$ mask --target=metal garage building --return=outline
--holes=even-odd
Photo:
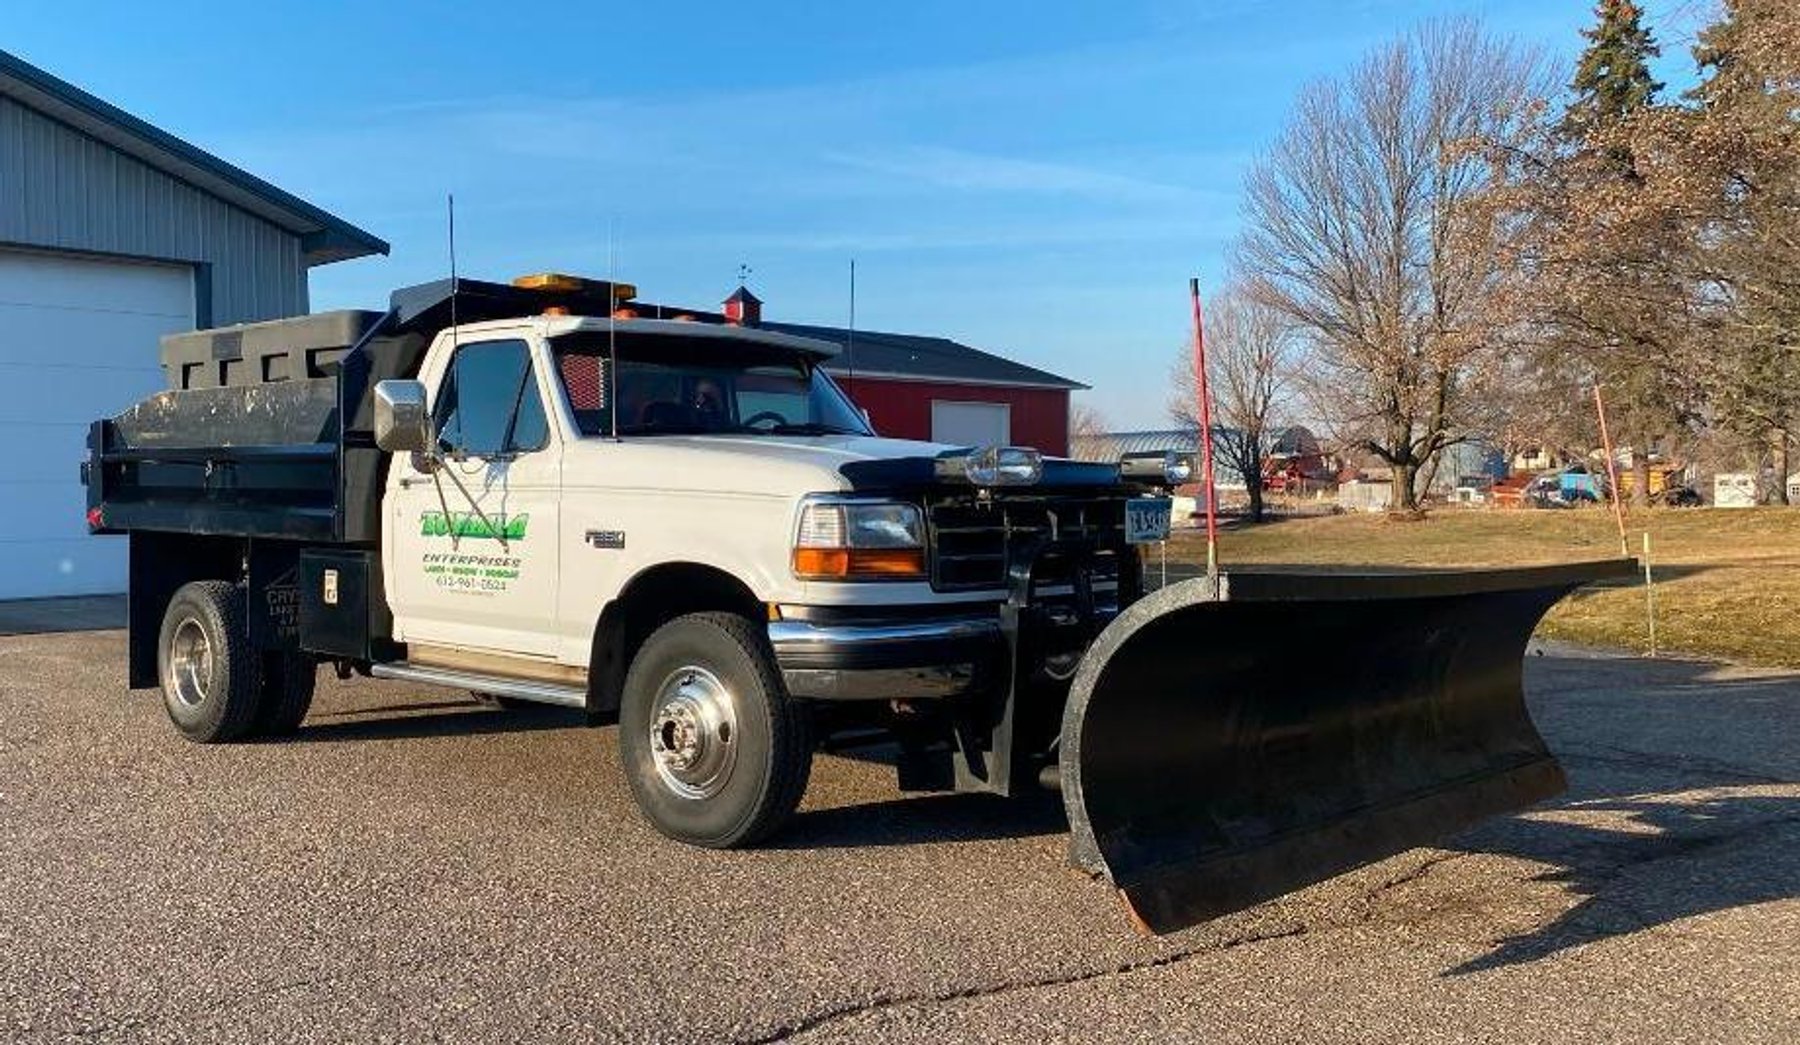
[[[387,252],[385,242],[0,50],[0,445],[8,449],[0,458],[0,599],[123,591],[126,566],[122,541],[86,537],[79,474],[88,424],[163,386],[156,341],[165,332],[302,314],[308,310],[308,270],[314,265]]]

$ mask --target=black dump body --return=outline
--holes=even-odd
[[[214,535],[275,536],[327,542],[374,540],[373,494],[381,461],[372,444],[369,392],[376,380],[415,372],[426,338],[419,333],[388,332],[389,314],[344,311],[292,321],[166,338],[164,363],[177,387],[146,399],[113,419],[98,421],[90,434],[89,503],[101,531],[148,530]],[[345,346],[301,346],[328,325],[334,329],[326,339],[349,339]],[[241,355],[246,341],[270,343]],[[290,377],[289,365],[312,354],[316,361],[302,362]],[[284,375],[265,382],[259,378],[273,370]],[[335,354],[335,360],[316,362],[320,352]]]
[[[586,313],[613,306],[610,284],[589,284],[579,291],[545,291],[472,280],[446,280],[395,291],[387,312],[345,311],[171,336],[164,341],[163,363],[172,387],[93,427],[85,472],[91,528],[100,533],[147,531],[374,545],[379,539],[379,494],[385,459],[373,440],[373,387],[381,380],[415,376],[432,337],[451,324],[535,314],[553,306]]]
[[[167,599],[185,582],[210,579],[244,583],[248,598],[245,618],[252,646],[265,652],[301,648],[366,660],[392,654],[379,565],[380,497],[388,457],[373,442],[373,389],[380,380],[415,377],[431,340],[449,325],[535,314],[556,306],[585,315],[613,306],[613,286],[589,282],[576,290],[541,290],[470,280],[444,281],[396,290],[386,312],[347,311],[184,334],[164,339],[163,362],[171,388],[92,425],[84,471],[91,532],[130,535],[128,681],[135,689],[157,685],[157,633]],[[359,600],[354,613],[338,613],[324,630],[308,625],[302,602],[312,572],[338,570]]]

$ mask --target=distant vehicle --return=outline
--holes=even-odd
[[[1578,464],[1565,469],[1543,473],[1532,480],[1525,490],[1526,502],[1540,508],[1569,508],[1598,503],[1603,498],[1604,488],[1599,478]]]
[[[1523,501],[1534,508],[1547,509],[1569,508],[1575,506],[1563,496],[1559,477],[1553,474],[1536,477],[1523,490]]]
[[[1596,503],[1602,499],[1604,491],[1600,478],[1579,465],[1563,470],[1560,475],[1560,489],[1564,499],[1574,504],[1589,503]]]
[[[1703,497],[1694,487],[1683,484],[1667,486],[1650,497],[1650,504],[1667,507],[1701,507],[1705,503]]]

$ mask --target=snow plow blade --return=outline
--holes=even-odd
[[[1076,671],[1062,723],[1059,776],[1071,827],[1072,862],[1113,882],[1140,928],[1159,933],[1184,928],[1457,832],[1487,818],[1516,811],[1562,791],[1565,777],[1529,718],[1522,692],[1522,661],[1532,630],[1551,605],[1585,582],[1631,575],[1631,559],[1506,570],[1329,573],[1281,569],[1245,570],[1171,585],[1134,603],[1100,634]]]

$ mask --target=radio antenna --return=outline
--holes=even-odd
[[[457,301],[459,288],[456,247],[454,192],[447,194],[448,242],[450,285],[449,315],[452,339],[453,357],[459,334],[457,327]]]
[[[499,542],[503,550],[510,551],[509,543],[503,527],[498,526],[486,514],[452,467],[447,467],[441,447],[433,447],[423,455],[415,454],[415,459],[428,467],[439,502],[453,550],[460,548],[461,527],[450,511],[441,478],[447,475],[470,507],[473,514]],[[447,217],[450,276],[449,319],[452,351],[450,380],[455,381],[455,369],[460,363],[457,350],[459,338],[457,310],[457,301],[459,285],[456,259],[454,194],[447,195]]]
[[[449,319],[452,349],[450,364],[452,382],[454,379],[454,368],[459,364],[456,349],[457,335],[457,265],[456,261],[454,193],[447,193],[447,208],[448,247],[450,279]],[[430,473],[453,549],[460,550],[460,536],[455,520],[450,511],[440,475],[444,470],[440,445],[431,447],[429,456],[421,459],[415,455],[415,460],[423,460],[431,463]]]
[[[845,391],[853,395],[855,375],[854,370],[854,356],[856,321],[856,262],[853,256],[849,261],[849,313],[845,361],[847,373],[847,383],[850,387]]]
[[[619,437],[618,424],[619,404],[616,400],[618,387],[616,341],[616,315],[618,308],[615,244],[615,218],[608,217],[608,365],[600,380],[602,402],[609,405],[611,437],[616,442]],[[607,386],[611,382],[613,394],[609,400]]]

